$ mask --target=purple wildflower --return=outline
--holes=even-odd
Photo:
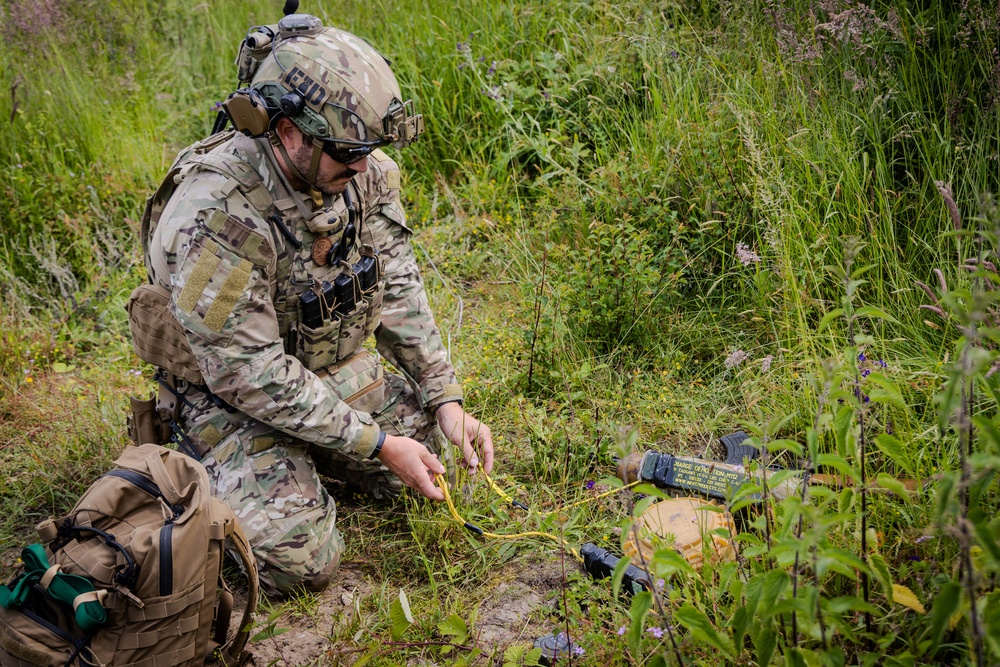
[[[617,631],[618,636],[623,636],[627,630],[626,626],[620,626],[618,630]]]
[[[761,372],[765,373],[769,372],[774,358],[773,355],[768,355],[761,360]]]
[[[884,369],[888,368],[888,363],[881,359],[879,359],[874,363]]]
[[[549,100],[551,97],[550,93],[548,91],[544,91],[544,89],[541,94],[545,100]]]
[[[736,245],[736,253],[737,257],[743,266],[748,266],[752,264],[759,263],[761,260],[758,254],[747,245],[739,241]]]
[[[661,627],[651,627],[646,630],[646,632],[652,634],[655,638],[659,639],[663,637],[664,631]]]
[[[586,652],[584,648],[578,645],[574,645],[572,650],[575,655],[581,656],[585,654]]]
[[[586,482],[585,486],[587,490],[592,490],[594,487],[596,483],[594,480],[590,480]]]
[[[487,76],[491,76],[495,73],[497,64],[497,61],[493,60],[487,72]]]
[[[860,352],[858,356],[858,361],[860,362],[864,362],[866,361],[866,357],[864,353]]]
[[[736,349],[723,361],[727,369],[732,369],[744,362],[748,357],[747,353],[740,349]]]
[[[866,368],[861,371],[861,377],[867,377],[871,374],[871,369]]]

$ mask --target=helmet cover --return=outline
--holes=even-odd
[[[404,144],[416,137],[401,137],[400,113],[406,121],[408,105],[402,105],[399,85],[385,58],[369,44],[353,34],[335,28],[318,26],[306,33],[282,32],[272,45],[271,53],[263,59],[250,85],[261,93],[270,105],[281,108],[305,135],[352,145],[375,146],[406,140]],[[302,100],[290,97],[300,108],[288,104],[288,93],[297,93]],[[416,116],[417,124],[422,130],[422,118]]]

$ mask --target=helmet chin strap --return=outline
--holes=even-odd
[[[257,141],[274,167],[274,170],[295,203],[298,210],[305,220],[311,220],[316,214],[314,207],[307,205],[300,195],[287,179],[284,171],[280,168],[274,149],[276,148],[281,155],[283,164],[287,166],[292,176],[305,183],[305,179],[292,162],[286,150],[274,131],[257,139]],[[313,197],[312,203],[316,202]]]
[[[269,140],[271,145],[279,151],[286,166],[293,176],[306,184],[312,189],[316,189],[316,180],[323,150],[323,143],[319,138],[311,137],[312,153],[308,175],[302,174],[290,157],[283,143],[278,136],[276,132],[271,132]]]

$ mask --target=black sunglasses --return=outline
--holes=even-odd
[[[335,161],[344,165],[348,165],[366,157],[381,146],[386,144],[364,145],[353,145],[333,140],[324,140],[322,150]]]

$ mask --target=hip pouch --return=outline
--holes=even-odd
[[[171,291],[158,283],[140,285],[131,294],[127,308],[134,351],[139,358],[175,376],[195,385],[203,385],[204,381],[195,356],[187,340],[183,328],[171,312]]]

